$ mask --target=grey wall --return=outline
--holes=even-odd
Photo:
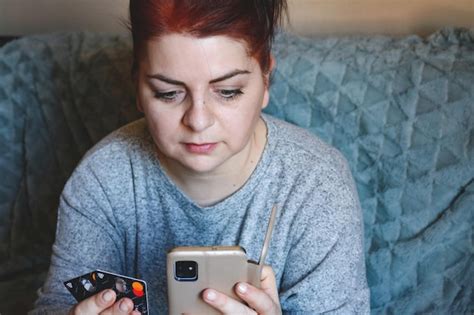
[[[301,34],[309,35],[332,34],[367,33],[401,34],[414,33],[425,34],[444,26],[461,26],[474,27],[474,0],[289,0],[292,25],[292,29]],[[0,0],[0,35],[20,35],[47,32],[58,30],[84,30],[108,32],[127,32],[121,24],[120,20],[128,17],[128,0]]]
[[[125,32],[126,28],[121,25],[120,19],[128,18],[128,0],[0,0],[0,35],[19,35],[48,32],[60,30],[84,30],[108,32]]]

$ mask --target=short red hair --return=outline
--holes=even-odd
[[[283,11],[287,8],[286,0],[130,0],[130,28],[132,33],[134,48],[134,71],[137,70],[138,60],[145,41],[171,33],[184,33],[199,37],[203,37],[219,35],[225,35],[238,40],[243,40],[247,45],[250,55],[258,61],[263,72],[268,73],[270,65],[270,56],[275,27],[280,24]]]

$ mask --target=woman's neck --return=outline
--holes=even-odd
[[[233,194],[243,186],[251,176],[257,165],[264,150],[267,139],[267,129],[265,124],[261,118],[257,125],[256,129],[247,146],[237,155],[233,157],[234,159],[228,166],[216,172],[203,174],[199,174],[191,172],[178,165],[169,165],[168,161],[159,159],[162,165],[167,174],[180,189],[191,199],[199,205],[204,207],[213,205]]]

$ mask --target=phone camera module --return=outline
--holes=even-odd
[[[179,261],[175,262],[175,279],[179,281],[196,281],[198,277],[198,266],[196,261]]]

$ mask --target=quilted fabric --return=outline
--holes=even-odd
[[[384,37],[307,40],[287,36],[278,40],[275,50],[279,62],[269,112],[311,130],[341,150],[349,161],[356,181],[364,213],[368,279],[371,290],[371,305],[374,313],[389,314],[435,313],[442,314],[473,314],[472,286],[474,282],[472,233],[474,201],[474,31],[447,29],[433,35],[425,41],[415,36],[399,40]]]
[[[23,314],[31,307],[36,295],[36,289],[40,287],[47,271],[56,224],[56,210],[59,200],[59,195],[67,179],[83,154],[95,143],[111,131],[140,116],[134,107],[133,86],[130,80],[130,44],[123,38],[86,34],[54,34],[56,35],[25,38],[8,44],[1,49],[0,61],[0,172],[2,179],[0,186],[0,296],[10,298],[1,301],[0,314]]]
[[[401,39],[377,37],[307,39],[285,34],[278,35],[274,49],[278,64],[273,79],[271,102],[267,112],[310,130],[341,150],[349,161],[357,184],[364,213],[367,268],[373,314],[449,313],[470,314],[474,311],[472,304],[473,263],[474,155],[474,30],[444,29],[425,40],[414,36]],[[65,181],[85,151],[106,134],[129,121],[138,118],[130,76],[131,44],[127,37],[85,33],[58,33],[16,40],[0,49],[0,230],[0,296],[9,298],[0,305],[1,314],[21,314],[31,307],[37,289],[45,277],[54,234],[58,197]]]

